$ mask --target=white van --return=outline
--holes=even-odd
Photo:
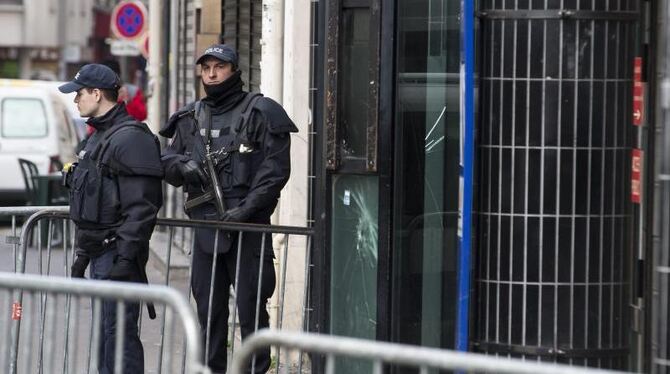
[[[70,118],[74,121],[78,135],[82,140],[86,135],[87,128],[85,123],[87,119],[80,116],[77,105],[74,101],[77,92],[66,94],[61,93],[58,89],[58,87],[68,82],[37,80],[9,79],[4,79],[0,78],[0,87],[44,87],[61,99],[69,113]]]
[[[51,88],[18,84],[14,85],[0,85],[0,205],[22,201],[25,194],[25,187],[18,159],[23,158],[34,162],[37,166],[40,175],[58,171],[63,164],[75,160],[74,150],[80,139],[72,118],[62,99]]]

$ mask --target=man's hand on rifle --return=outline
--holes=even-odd
[[[224,221],[240,222],[244,222],[252,215],[248,210],[241,207],[237,207],[226,210],[223,214],[221,220]]]
[[[180,164],[180,171],[185,182],[190,185],[195,186],[204,186],[208,185],[208,179],[206,174],[200,165],[200,164],[193,160],[189,160],[185,162]]]

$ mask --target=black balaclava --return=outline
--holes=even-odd
[[[203,84],[207,96],[201,101],[212,108],[216,112],[225,112],[238,103],[240,99],[244,96],[242,91],[243,83],[241,79],[241,71],[237,70],[231,76],[221,83],[209,85]]]

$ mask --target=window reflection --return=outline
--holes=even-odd
[[[339,57],[340,61],[339,84],[339,115],[341,136],[340,137],[340,154],[343,161],[352,160],[365,160],[367,139],[368,91],[370,78],[369,69],[369,58],[370,13],[369,8],[349,8],[342,10],[342,49]]]
[[[394,229],[395,235],[392,288],[393,296],[392,339],[397,342],[453,349],[456,305],[456,280],[459,156],[459,91],[460,33],[458,20],[460,2],[445,0],[398,0],[397,20],[396,134],[396,166]]]

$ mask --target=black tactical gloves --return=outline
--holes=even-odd
[[[236,207],[231,209],[226,210],[221,218],[222,221],[245,222],[251,216],[251,212],[244,208],[240,207]]]
[[[87,267],[90,261],[90,257],[82,255],[77,255],[77,256],[71,267],[71,278],[83,278]]]
[[[137,277],[137,267],[135,262],[126,258],[120,256],[116,256],[115,260],[109,275],[109,279],[119,281],[129,281]]]
[[[185,183],[194,186],[205,186],[208,184],[208,180],[207,176],[202,168],[196,161],[192,160],[187,161],[179,164],[179,169],[182,175],[183,179]]]

